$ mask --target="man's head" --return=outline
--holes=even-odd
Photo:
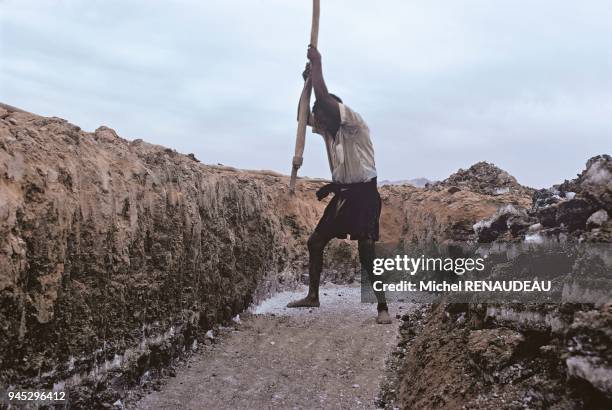
[[[323,110],[319,101],[317,99],[313,106],[312,112],[314,116],[314,122],[317,129],[322,131],[325,130],[330,131],[334,128],[331,120],[328,114]],[[337,96],[333,94],[329,93],[330,96],[335,99],[338,103],[342,103],[342,100]]]

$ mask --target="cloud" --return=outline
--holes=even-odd
[[[364,116],[372,129],[380,178],[401,179],[418,176],[440,178],[480,160],[489,160],[508,170],[526,185],[547,186],[573,176],[590,156],[611,151],[612,51],[608,45],[612,30],[612,5],[605,0],[583,3],[515,0],[409,1],[346,0],[322,3],[320,43],[328,86]],[[193,153],[205,162],[289,172],[296,126],[295,119],[310,23],[310,2],[288,2],[283,0],[147,1],[6,0],[0,4],[0,100],[45,115],[59,115],[89,130],[106,123],[126,138],[139,138]],[[328,177],[329,173],[320,137],[309,135],[301,175]]]

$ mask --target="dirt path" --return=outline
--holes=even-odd
[[[320,309],[285,309],[285,303],[304,293],[285,292],[277,295],[255,308],[253,314],[245,316],[237,327],[212,346],[206,346],[204,353],[196,356],[158,391],[145,396],[137,405],[138,409],[310,409],[316,408],[343,409],[375,408],[375,399],[384,368],[384,360],[396,342],[398,320],[394,319],[394,325],[381,326],[374,323],[375,305],[360,304],[360,289],[356,287],[323,287]],[[404,313],[413,306],[393,304],[391,314]]]

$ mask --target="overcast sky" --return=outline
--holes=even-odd
[[[572,2],[553,0],[322,0],[320,46],[328,88],[362,115],[371,128],[380,179],[403,179],[423,176],[439,180],[482,159],[492,162],[514,175],[523,184],[541,188],[572,178],[592,155],[612,152],[612,4],[609,0]],[[0,0],[0,101],[46,116],[60,116],[90,132],[103,124],[115,129],[121,136],[166,145],[186,154],[192,152],[204,163],[221,163],[242,168],[290,171],[296,128],[296,108],[302,85],[301,77],[310,30],[311,0],[114,0]],[[320,136],[308,134],[301,175],[330,177],[326,157]]]

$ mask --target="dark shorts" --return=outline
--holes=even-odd
[[[315,230],[316,232],[331,238],[346,239],[348,234],[351,240],[370,239],[375,241],[379,240],[379,221],[381,210],[381,199],[378,191],[376,177],[366,183],[360,183],[339,185],[334,196],[326,208]]]

